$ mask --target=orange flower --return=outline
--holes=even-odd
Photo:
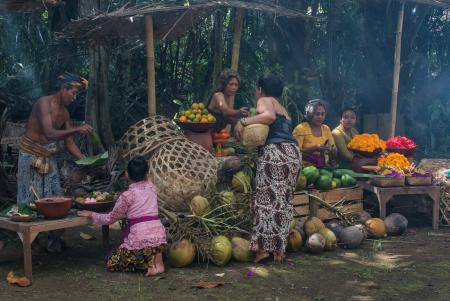
[[[354,149],[358,149],[364,151],[373,152],[376,148],[380,148],[384,151],[386,149],[386,145],[385,141],[379,139],[378,135],[376,134],[364,134],[360,135],[356,135],[352,140],[347,146],[349,148]]]
[[[398,171],[400,171],[406,168],[410,168],[411,166],[410,162],[406,159],[406,157],[400,154],[396,153],[390,153],[387,157],[383,158],[378,158],[377,161],[377,165],[380,166],[386,165]]]

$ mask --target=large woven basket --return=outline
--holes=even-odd
[[[431,185],[431,177],[406,177],[406,181],[405,179],[406,185],[413,186],[418,186]]]
[[[218,168],[213,156],[209,152],[199,145],[187,140],[177,140],[164,144],[155,151],[148,162],[150,167],[150,180],[155,185],[159,199],[164,207],[177,212],[189,210],[189,205],[193,197],[197,195],[204,195],[208,193],[209,185],[212,181],[216,184]]]
[[[251,149],[258,146],[264,145],[266,141],[268,134],[269,130],[269,126],[268,125],[260,124],[253,124],[248,126],[247,125],[244,129],[243,134],[243,145],[250,149]]]
[[[405,184],[405,178],[403,177],[399,178],[370,178],[370,184],[374,186],[385,187],[395,187],[399,186],[403,187]]]

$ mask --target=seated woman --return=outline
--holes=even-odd
[[[226,68],[220,72],[208,97],[205,103],[205,108],[209,109],[209,113],[215,117],[217,121],[213,128],[212,132],[218,133],[225,128],[227,124],[236,124],[239,120],[232,117],[248,115],[247,107],[240,108],[239,110],[235,110],[231,107],[231,103],[234,102],[234,98],[236,93],[239,88],[241,79],[239,74],[236,71]]]
[[[356,120],[356,113],[354,109],[349,107],[344,107],[340,112],[340,125],[333,130],[332,133],[339,155],[337,159],[337,163],[340,168],[350,168],[350,163],[354,156],[352,152],[348,150],[347,146],[355,135],[359,135],[359,133],[354,127]]]
[[[294,129],[293,134],[296,138],[303,157],[304,166],[313,166],[322,167],[326,166],[324,152],[327,152],[333,156],[337,156],[337,149],[333,146],[335,143],[329,127],[323,124],[328,108],[328,102],[320,99],[315,99],[308,102],[305,108],[305,114],[304,118],[306,121],[300,124]]]

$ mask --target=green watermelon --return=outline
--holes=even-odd
[[[348,175],[343,175],[341,179],[341,186],[344,187],[351,187],[356,185],[356,179]]]
[[[320,175],[316,181],[314,183],[314,187],[320,190],[327,190],[331,189],[332,185],[332,180],[330,176],[324,175]]]
[[[334,170],[333,173],[333,178],[341,179],[340,178],[342,177],[342,173],[341,170]]]
[[[320,175],[327,175],[331,177],[333,177],[331,172],[328,172],[330,171],[324,169],[320,169],[319,174]]]
[[[336,187],[334,188],[340,188],[341,184],[341,181],[337,178],[333,178],[332,181],[336,183]]]
[[[319,176],[319,172],[316,167],[312,166],[309,166],[304,168],[303,167],[302,174],[306,177],[307,181],[307,186],[315,182]]]

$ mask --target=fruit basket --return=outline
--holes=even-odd
[[[176,119],[175,122],[182,130],[186,130],[190,131],[194,133],[202,133],[206,132],[211,129],[212,129],[216,121],[210,122],[195,122],[181,121]]]
[[[363,151],[358,149],[353,149],[349,148],[349,150],[356,154],[358,154],[364,157],[368,158],[372,158],[377,156],[382,152],[382,148],[377,148],[372,152]]]

